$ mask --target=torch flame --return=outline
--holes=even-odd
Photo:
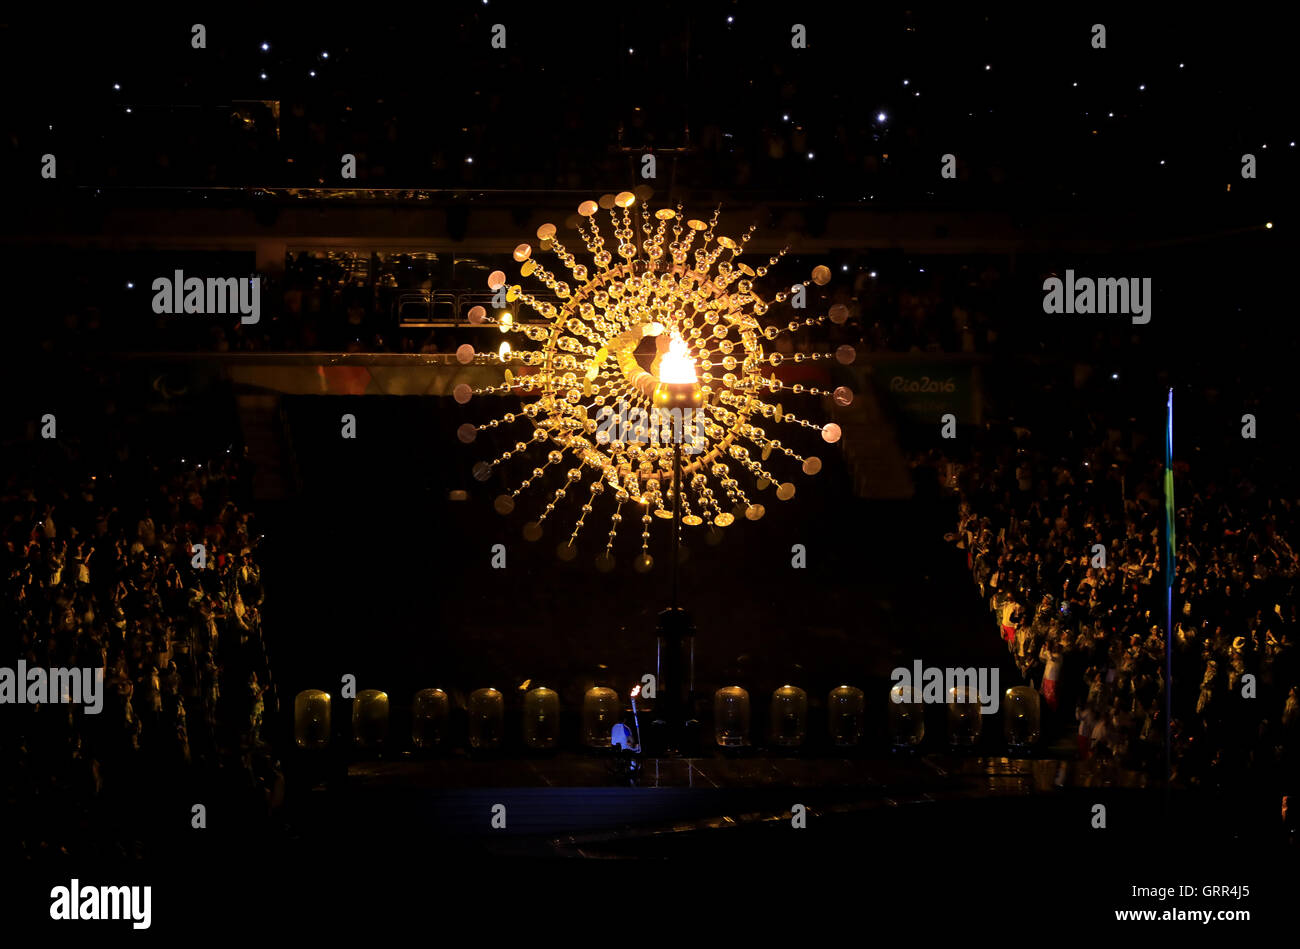
[[[663,355],[659,369],[659,380],[664,383],[696,383],[695,363],[685,342],[675,329],[671,337],[668,350]]]

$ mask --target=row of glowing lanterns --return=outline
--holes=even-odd
[[[601,750],[618,745],[618,727],[630,720],[623,701],[614,689],[593,686],[584,696],[581,713],[581,741],[587,748]],[[451,741],[451,698],[443,689],[429,688],[416,693],[411,707],[412,744],[423,751],[446,747]],[[769,743],[778,748],[798,748],[804,744],[808,730],[808,695],[802,688],[786,685],[774,690],[770,698]],[[722,748],[741,748],[751,745],[751,704],[749,692],[738,685],[717,689],[713,703],[713,731],[715,743]],[[551,750],[560,746],[560,697],[554,690],[539,686],[523,695],[522,739],[528,749]],[[468,744],[474,750],[500,749],[505,733],[505,698],[495,687],[473,691],[467,703]],[[1029,748],[1039,740],[1041,713],[1038,692],[1024,685],[1006,689],[1001,711],[1004,740],[1011,748]],[[863,737],[865,698],[862,690],[844,684],[830,691],[827,698],[827,729],[833,746],[848,748],[859,745]],[[299,692],[294,703],[294,735],[298,748],[323,751],[331,740],[331,695],[315,689]],[[352,735],[357,745],[373,749],[386,743],[389,731],[389,698],[380,690],[362,690],[352,704]],[[924,706],[916,695],[904,694],[901,686],[893,687],[888,706],[889,736],[894,747],[917,747],[925,738]],[[947,703],[948,738],[953,747],[972,746],[980,740],[984,718],[979,705],[963,701],[954,688]],[[639,729],[634,696],[631,721]]]

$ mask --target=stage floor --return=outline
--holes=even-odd
[[[838,758],[753,756],[643,759],[638,780],[629,783],[616,769],[613,758],[562,753],[553,757],[481,759],[458,757],[359,762],[348,766],[348,784],[358,791],[402,787],[426,789],[631,786],[651,789],[834,788],[889,788],[904,793],[975,795],[1014,794],[1049,791],[1056,787],[1146,787],[1148,776],[1097,760],[1078,762],[1044,758],[920,756]]]
[[[657,847],[669,838],[680,841],[725,828],[790,828],[800,805],[806,826],[898,825],[938,810],[946,812],[995,803],[1123,793],[1148,786],[1147,777],[1101,762],[947,756],[650,758],[632,778],[609,757],[563,754],[546,758],[471,759],[464,757],[358,762],[347,767],[346,779],[318,787],[306,809],[316,821],[342,821],[386,836],[400,826],[406,834],[468,843],[472,838],[491,850],[589,856],[606,847]],[[1149,791],[1141,796],[1158,800],[1162,795]],[[504,827],[492,818],[504,812]]]

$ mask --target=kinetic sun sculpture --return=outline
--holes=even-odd
[[[546,287],[535,296],[497,271],[489,275],[495,313],[477,305],[468,313],[472,323],[494,322],[503,333],[522,334],[533,346],[476,355],[468,344],[457,351],[460,362],[500,362],[505,368],[503,384],[476,388],[459,384],[453,394],[462,405],[474,395],[518,396],[525,402],[521,412],[507,412],[483,425],[462,424],[458,437],[469,443],[484,429],[530,424],[512,448],[475,466],[475,477],[486,482],[498,467],[544,447],[529,474],[494,503],[498,513],[511,514],[520,495],[553,470],[565,473],[536,519],[525,524],[524,537],[535,541],[568,494],[581,498],[580,513],[559,553],[564,560],[576,556],[576,538],[598,506],[609,508],[607,543],[596,564],[602,571],[613,567],[613,546],[621,524],[639,521],[642,544],[635,568],[649,571],[651,526],[656,519],[673,520],[676,500],[681,525],[727,527],[739,516],[756,521],[765,515],[764,505],[754,502],[738,476],[750,475],[753,490],[775,485],[778,500],[792,499],[796,487],[774,470],[797,464],[805,475],[816,475],[822,464],[818,456],[803,457],[768,433],[773,424],[816,430],[828,444],[840,439],[839,426],[802,419],[777,399],[830,396],[847,406],[854,396],[845,386],[832,392],[777,380],[774,370],[785,362],[825,361],[831,354],[780,353],[765,348],[785,332],[847,319],[847,307],[836,305],[825,315],[774,321],[772,305],[802,299],[810,280],[763,297],[754,284],[779,262],[788,247],[755,268],[739,260],[756,227],[736,240],[716,232],[718,210],[709,222],[683,218],[681,206],[653,211],[629,191],[580,204],[576,228],[591,258],[585,263],[560,241],[553,223],[537,229],[538,247],[558,260],[549,270],[526,242],[513,250],[521,275]],[[681,498],[674,498],[674,446],[685,453]],[[608,249],[598,221],[602,208],[608,211],[615,249]],[[542,321],[523,321],[511,309],[520,302],[533,309]],[[810,281],[822,287],[831,280],[828,267],[817,266]],[[834,356],[851,363],[853,350],[845,345]]]

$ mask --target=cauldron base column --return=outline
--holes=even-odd
[[[660,613],[657,625],[656,695],[647,733],[642,742],[643,752],[661,755],[698,755],[700,742],[698,721],[695,714],[694,666],[694,646],[695,628],[689,613],[682,608],[667,608]]]

